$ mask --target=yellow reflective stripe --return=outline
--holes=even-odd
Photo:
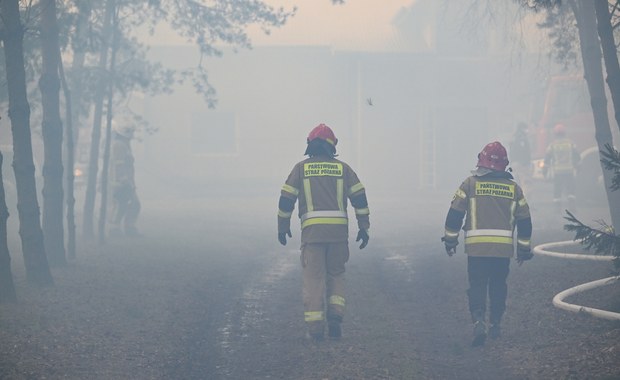
[[[475,236],[471,237],[465,237],[465,244],[488,243],[513,244],[513,238],[497,236]]]
[[[444,235],[447,237],[452,237],[450,238],[457,237],[458,237],[459,233],[458,231],[455,232],[448,229],[445,229]]]
[[[356,208],[355,210],[355,214],[358,215],[369,215],[369,208]]]
[[[309,312],[305,312],[304,314],[305,322],[310,322],[321,321],[324,319],[323,315],[323,311],[311,311]]]
[[[302,222],[303,222],[309,219],[316,218],[347,218],[348,216],[346,211],[336,210],[322,210],[318,211],[307,212],[300,217]]]
[[[462,190],[460,188],[456,190],[455,196],[463,199],[467,198],[466,197],[466,193]]]
[[[359,191],[364,189],[363,183],[359,182],[358,183],[350,187],[348,191],[348,194],[351,195]]]
[[[344,308],[345,304],[345,298],[341,296],[337,295],[333,295],[329,297],[329,304],[343,306]]]
[[[311,189],[310,180],[307,178],[303,180],[305,198],[306,200],[307,210],[309,211],[313,211],[314,209],[313,205]]]
[[[299,190],[287,184],[284,184],[282,188],[282,190],[288,193],[292,194],[296,196],[299,194]]]
[[[330,225],[347,225],[348,223],[348,219],[346,218],[312,218],[302,222],[302,229],[308,226],[313,225],[321,224]]]
[[[530,246],[531,242],[530,240],[522,239],[518,239],[517,242],[519,245]]]
[[[465,237],[482,236],[491,236],[512,237],[513,235],[513,231],[511,230],[497,229],[480,229],[476,230],[471,230],[465,231]]]
[[[523,198],[518,201],[518,205],[521,207],[525,207],[523,206],[527,205],[527,202],[525,198]]]
[[[470,209],[471,229],[473,230],[477,229],[477,221],[476,198],[472,196],[469,203]]]
[[[510,215],[510,226],[513,226],[514,228],[515,220],[515,213],[517,205],[517,202],[513,201],[511,202]]]
[[[338,206],[339,210],[343,210],[345,209],[344,202],[344,181],[342,178],[338,178],[340,179],[337,179],[337,198]]]
[[[278,216],[284,218],[290,218],[292,215],[292,211],[290,212],[286,212],[279,209],[278,212]]]

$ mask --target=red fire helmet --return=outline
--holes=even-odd
[[[497,141],[489,143],[483,149],[478,155],[478,161],[477,166],[494,170],[503,171],[505,170],[509,162],[506,149],[500,142]]]
[[[321,123],[316,127],[312,129],[308,136],[307,141],[308,143],[318,138],[328,142],[335,147],[337,144],[338,140],[335,135],[331,128],[326,125]]]
[[[561,136],[565,135],[566,131],[566,127],[562,124],[556,124],[553,129],[554,134],[560,136]]]

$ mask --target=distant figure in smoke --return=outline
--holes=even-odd
[[[574,143],[566,135],[566,127],[562,124],[556,124],[553,130],[555,138],[547,148],[544,161],[543,173],[546,177],[548,173],[548,169],[551,168],[553,173],[553,202],[556,213],[561,213],[562,205],[562,194],[565,193],[567,197],[569,211],[575,212],[576,203],[575,188],[575,177],[577,168],[580,162],[580,155]]]
[[[110,172],[112,196],[112,211],[110,235],[119,235],[123,233],[128,236],[137,236],[139,235],[136,225],[141,206],[136,191],[134,175],[134,159],[131,147],[131,143],[134,133],[133,126],[121,125],[114,123],[113,128],[113,138],[111,148],[111,161]]]
[[[500,142],[493,142],[486,145],[478,156],[477,168],[461,185],[454,195],[446,220],[443,240],[447,254],[451,256],[455,253],[463,218],[467,216],[464,227],[465,252],[468,256],[467,263],[469,287],[468,292],[469,308],[474,326],[473,346],[483,345],[487,336],[486,316],[488,295],[490,310],[489,318],[490,326],[488,333],[492,339],[500,338],[501,333],[500,325],[506,306],[507,288],[510,260],[514,253],[513,236],[516,222],[517,231],[517,261],[519,265],[533,257],[530,248],[532,226],[529,208],[521,188],[518,184],[512,181],[512,175],[505,170],[508,164],[507,152]]]
[[[345,309],[345,294],[344,283],[345,263],[349,260],[347,204],[349,200],[355,211],[359,230],[356,241],[362,241],[360,249],[364,248],[369,240],[369,212],[365,189],[352,169],[345,163],[335,158],[337,140],[332,130],[324,124],[320,124],[311,131],[307,139],[307,147],[305,153],[309,158],[296,164],[284,184],[279,201],[278,224],[278,241],[285,246],[287,242],[287,235],[291,238],[290,221],[297,199],[299,199],[299,216],[301,220],[301,260],[303,271],[303,293],[304,315],[309,337],[314,341],[323,341],[325,320],[327,320],[329,338],[338,339],[342,336],[341,325]]]
[[[529,140],[527,134],[527,124],[520,122],[518,124],[512,140],[510,144],[509,151],[514,172],[517,181],[525,190],[529,184],[532,169],[531,158],[531,152]]]

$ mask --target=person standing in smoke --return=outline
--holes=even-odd
[[[342,333],[341,329],[345,308],[345,292],[344,283],[345,263],[349,260],[347,203],[350,202],[354,209],[359,230],[355,241],[362,241],[360,249],[364,248],[369,240],[369,210],[365,189],[354,171],[345,163],[335,158],[337,140],[332,130],[324,124],[320,124],[311,131],[307,139],[307,146],[305,154],[310,157],[295,165],[282,188],[278,208],[278,241],[285,246],[287,242],[287,236],[291,238],[290,221],[296,202],[299,198],[299,216],[301,220],[301,259],[303,275],[303,293],[304,315],[309,337],[314,341],[321,341],[324,337],[325,320],[327,320],[328,336],[333,339],[339,339]]]
[[[531,158],[531,152],[529,140],[527,134],[527,124],[520,122],[518,124],[509,147],[509,151],[513,168],[514,170],[513,174],[516,178],[517,181],[525,191],[527,189],[530,181],[532,167]]]
[[[510,260],[514,253],[514,231],[517,227],[517,261],[519,265],[533,257],[530,248],[532,226],[529,207],[520,186],[512,180],[512,175],[505,170],[508,164],[507,152],[502,144],[496,141],[486,145],[478,155],[477,167],[456,191],[446,218],[444,235],[441,239],[449,256],[455,254],[459,235],[465,215],[464,238],[469,288],[467,292],[471,317],[474,324],[472,346],[482,346],[487,338],[487,296],[489,300],[489,326],[488,333],[495,340],[501,336],[500,324],[505,310],[508,287],[507,282]]]
[[[113,128],[113,138],[111,148],[111,161],[110,172],[112,196],[112,212],[110,232],[111,235],[117,235],[124,234],[128,236],[138,236],[139,234],[136,224],[141,206],[136,190],[134,174],[134,157],[132,153],[131,144],[134,133],[134,126],[122,125],[114,123]]]
[[[567,137],[566,128],[563,124],[556,124],[553,129],[555,139],[547,146],[544,162],[543,173],[545,177],[549,174],[549,167],[553,175],[553,202],[556,213],[561,213],[562,207],[562,194],[565,193],[567,198],[569,211],[574,213],[576,205],[575,186],[575,178],[577,169],[581,159],[580,155],[573,141]]]

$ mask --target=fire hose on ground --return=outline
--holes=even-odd
[[[563,300],[570,296],[589,290],[606,285],[610,285],[620,281],[620,276],[614,276],[605,278],[576,286],[563,291],[555,295],[552,302],[555,307],[576,313],[585,314],[595,317],[609,320],[620,321],[620,313],[603,310],[568,303]],[[575,246],[581,244],[577,241],[570,240],[566,241],[556,242],[542,244],[534,247],[533,252],[540,255],[570,259],[588,260],[597,261],[611,261],[615,258],[611,256],[584,254],[573,254],[548,251],[550,249],[571,246]]]

